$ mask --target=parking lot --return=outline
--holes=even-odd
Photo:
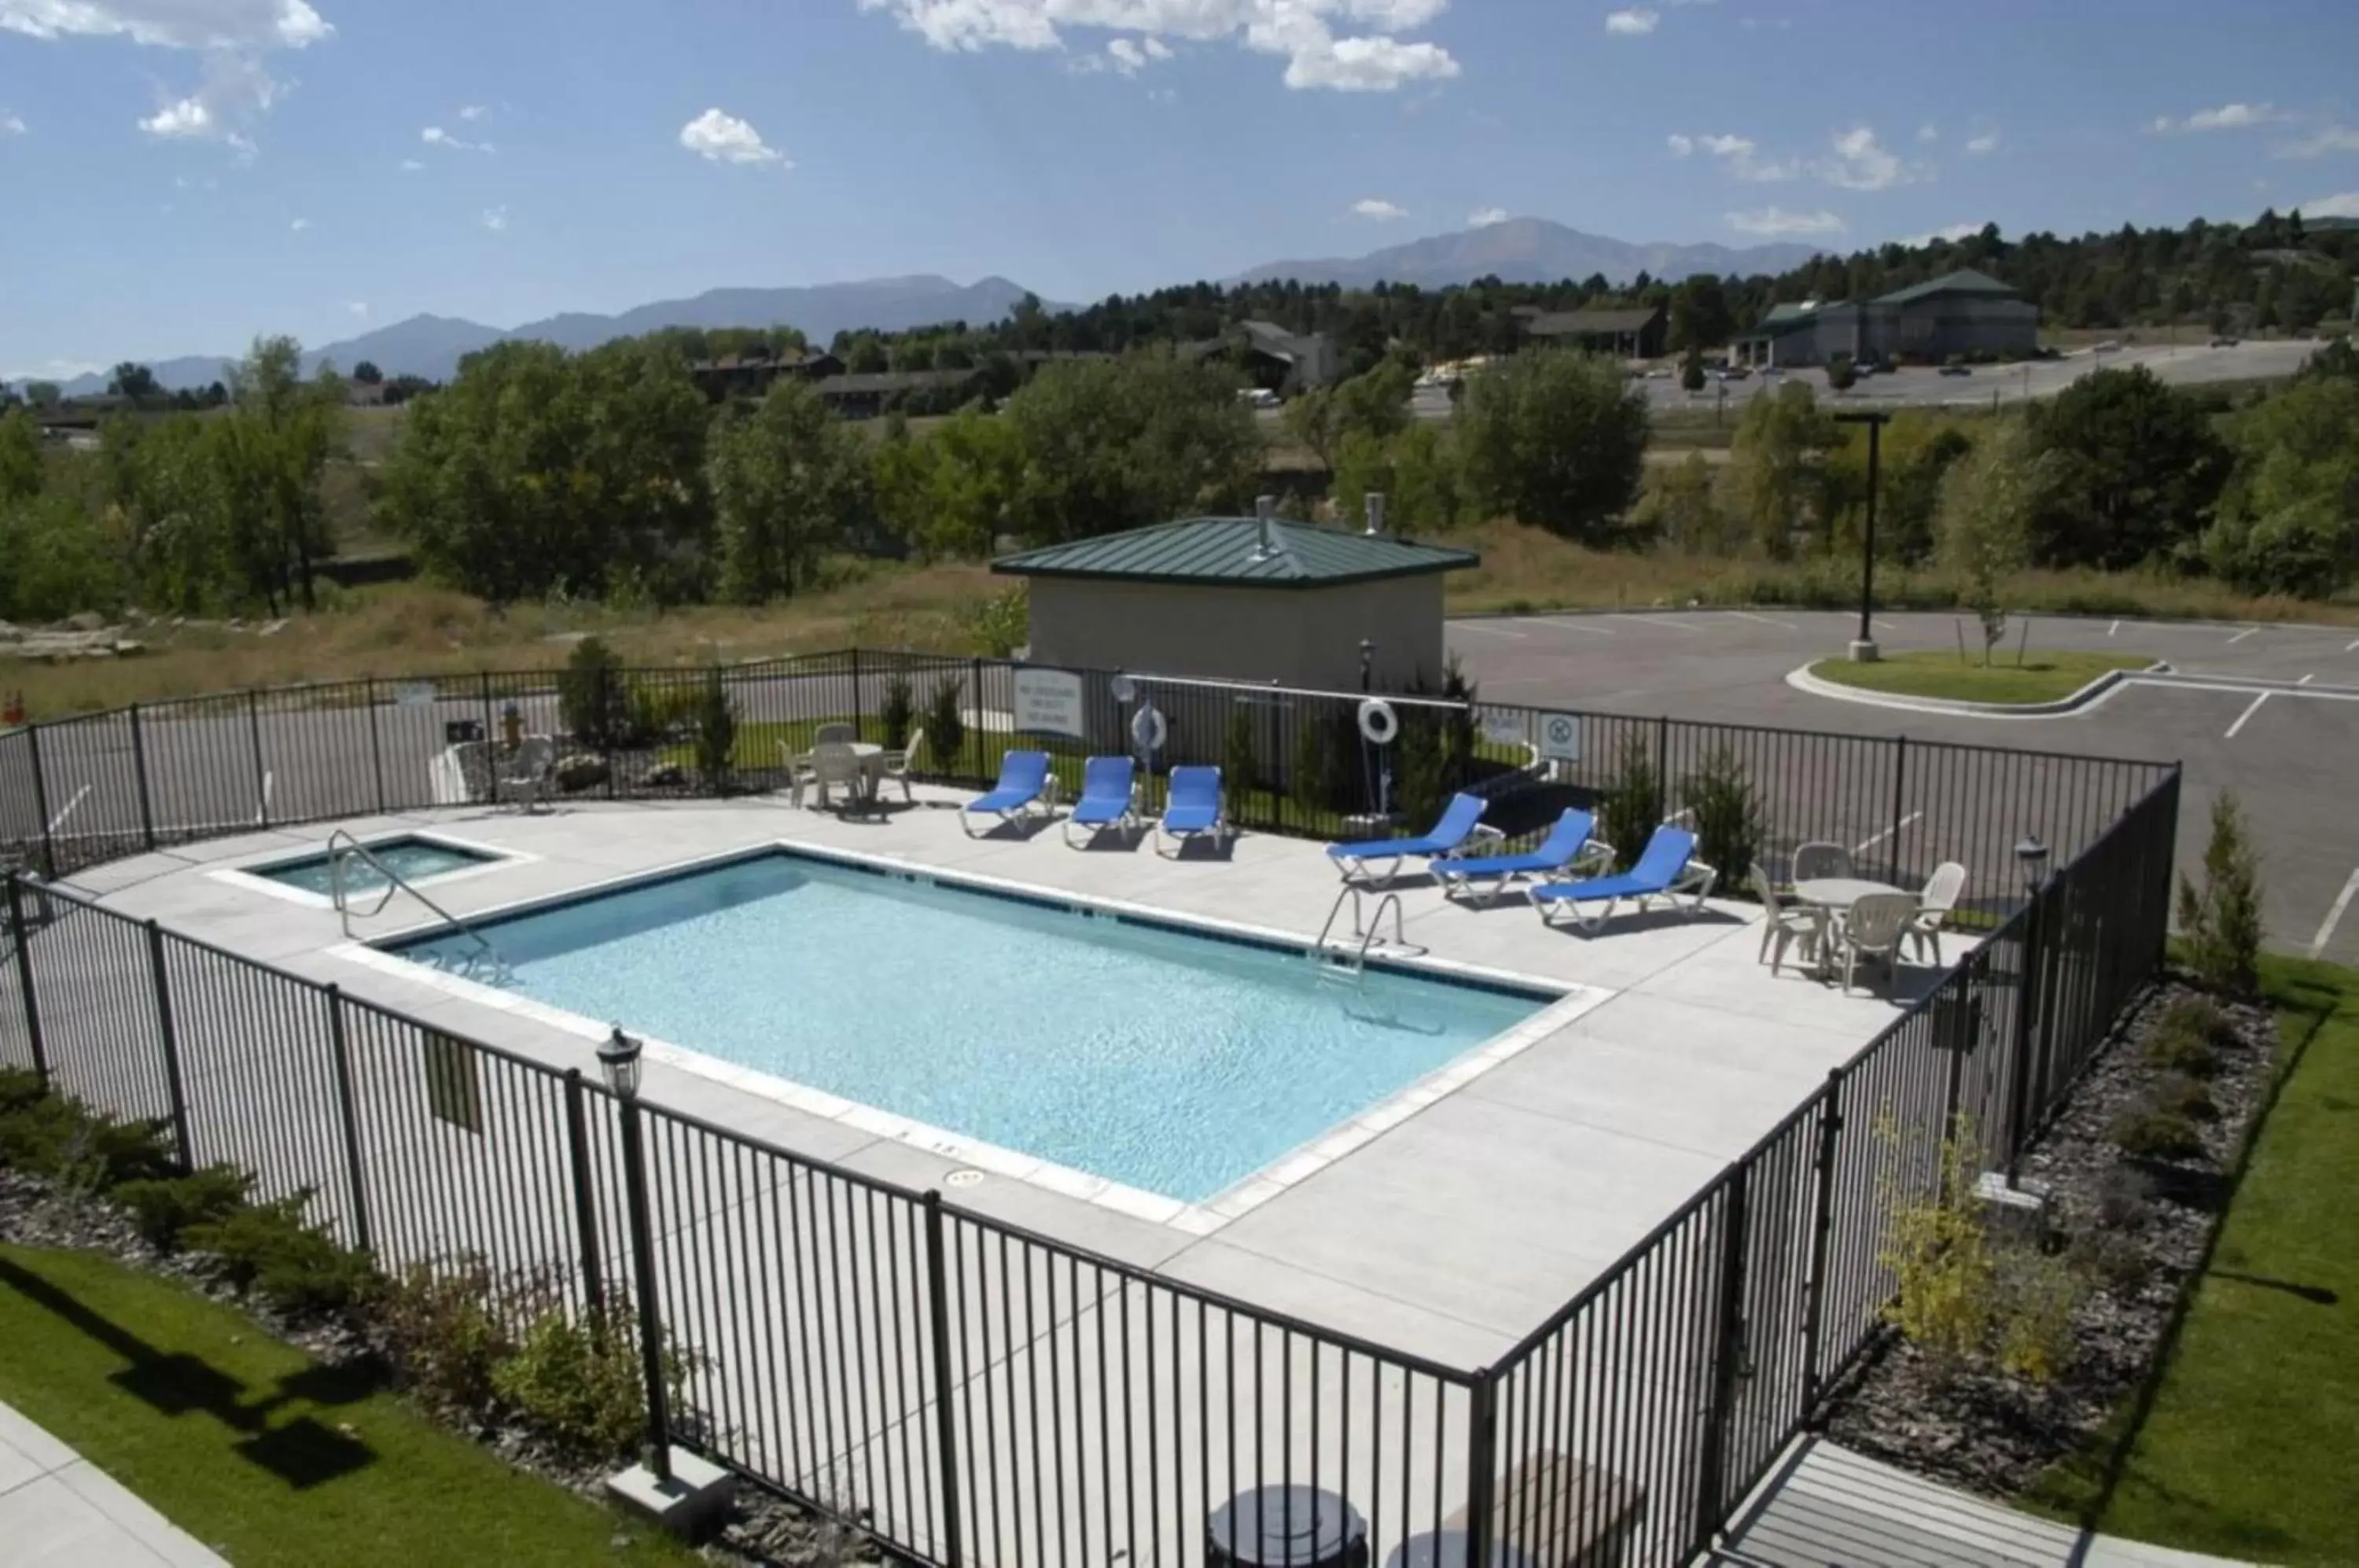
[[[1788,687],[1785,676],[1799,666],[1842,651],[1857,628],[1855,614],[1735,610],[1588,614],[1452,621],[1448,640],[1484,697],[1495,701],[1962,743],[2186,764],[2179,860],[2183,868],[2200,861],[2213,795],[2231,789],[2243,804],[2263,857],[2269,942],[2279,949],[2359,963],[2359,916],[2348,913],[2359,887],[2359,838],[2350,813],[2352,778],[2359,776],[2359,627],[2180,624],[2056,617],[2030,622],[2030,647],[2142,652],[2217,681],[2194,688],[2126,684],[2092,709],[2056,717],[1984,717],[1908,711],[1823,698]],[[1875,635],[1888,650],[1955,648],[1959,621],[1948,614],[1877,615]],[[2290,691],[2248,683],[2260,681],[2298,682]]]

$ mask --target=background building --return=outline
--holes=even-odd
[[[1952,357],[2026,356],[2038,349],[2039,310],[2014,289],[1980,272],[1963,268],[1865,301],[1785,303],[1774,307],[1753,330],[1734,339],[1731,354],[1738,364],[1799,366],[1821,365],[1839,355],[1867,361],[1944,362]]]
[[[1661,306],[1625,308],[1589,308],[1570,311],[1533,311],[1523,314],[1523,332],[1527,341],[1611,354],[1622,358],[1659,358],[1666,350],[1667,313]]]

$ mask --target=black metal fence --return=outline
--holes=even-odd
[[[484,1264],[531,1285],[515,1302],[610,1311],[631,1294],[622,1118],[641,1116],[661,1321],[687,1367],[670,1413],[674,1438],[935,1564],[1201,1563],[1208,1511],[1240,1490],[1290,1483],[1342,1492],[1369,1519],[1374,1560],[1440,1527],[1637,1565],[1680,1563],[1703,1543],[1876,1334],[1894,1283],[1878,1253],[1890,1200],[1934,1180],[1946,1130],[1969,1124],[2005,1163],[2053,1110],[2164,952],[2180,782],[2177,768],[1588,714],[1575,755],[1534,758],[1553,713],[1484,704],[1473,717],[1508,799],[1610,786],[1625,747],[1650,746],[1660,777],[1676,781],[1709,747],[1734,749],[1760,786],[1774,844],[1831,837],[1903,877],[1936,858],[1962,858],[1988,886],[2011,874],[2013,835],[2035,824],[2062,851],[2058,876],[2008,912],[1962,964],[1728,1170],[1489,1369],[1451,1368],[1167,1278],[662,1107],[620,1102],[603,1086],[12,875],[0,982],[0,1062],[39,1069],[55,1087],[111,1113],[163,1119],[187,1164],[243,1163],[266,1197],[309,1189],[337,1236],[394,1269]],[[0,831],[60,871],[146,845],[434,802],[451,735],[495,734],[511,699],[527,728],[557,727],[548,678],[469,678],[455,683],[369,683],[129,710],[0,737]],[[832,654],[729,674],[743,774],[827,718],[876,729],[886,686],[904,676],[921,712],[937,683],[962,683],[964,745],[929,770],[972,781],[1014,740],[1009,665]],[[1180,735],[1258,714],[1277,789],[1232,796],[1247,824],[1312,829],[1284,774],[1311,725],[1343,723],[1356,698],[1163,683],[1146,689]],[[603,790],[625,796],[691,789],[677,737],[599,749]]]

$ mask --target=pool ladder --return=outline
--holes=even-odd
[[[373,918],[385,909],[397,891],[405,891],[472,941],[473,946],[457,954],[437,954],[427,961],[432,967],[495,985],[506,985],[514,980],[513,970],[490,942],[462,919],[451,913],[391,868],[348,830],[337,829],[328,840],[332,898],[347,938],[352,938],[352,894],[345,882],[345,867],[356,858],[375,871],[386,882],[374,906],[362,911],[364,918]]]
[[[1364,887],[1351,883],[1341,889],[1310,953],[1321,979],[1354,985],[1364,976],[1368,951],[1380,940],[1378,932],[1384,914],[1388,909],[1394,916],[1393,947],[1407,949],[1399,894],[1386,891],[1375,905],[1373,919],[1364,920]],[[1352,945],[1329,942],[1333,927],[1348,900],[1353,913]]]

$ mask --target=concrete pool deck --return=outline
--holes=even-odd
[[[1487,1366],[1763,1136],[1938,977],[1933,966],[1905,965],[1891,996],[1855,993],[1757,964],[1758,909],[1715,901],[1703,918],[1625,914],[1597,937],[1543,928],[1518,894],[1482,910],[1451,905],[1419,877],[1403,884],[1407,937],[1440,961],[1587,991],[1586,1009],[1524,1049],[1330,1155],[1315,1145],[1280,1163],[1291,1182],[1206,1234],[993,1172],[951,1192],[961,1206],[1189,1283],[1455,1367]],[[337,920],[213,875],[321,844],[334,825],[362,833],[434,830],[529,856],[429,890],[461,919],[678,864],[773,843],[859,855],[1199,920],[1235,922],[1310,943],[1334,901],[1338,882],[1318,844],[1245,834],[1223,856],[1159,857],[1150,844],[1076,851],[1054,830],[969,839],[948,805],[965,795],[920,789],[919,807],[864,822],[788,807],[781,800],[579,805],[532,816],[468,808],[258,833],[112,862],[71,879],[107,906],[551,1065],[596,1073],[590,1041],[578,1034],[352,957]],[[756,1090],[651,1062],[646,1097],[860,1174],[921,1190],[968,1163],[857,1119],[821,1117]],[[353,927],[369,939],[420,926],[425,911],[399,898],[383,916]]]

